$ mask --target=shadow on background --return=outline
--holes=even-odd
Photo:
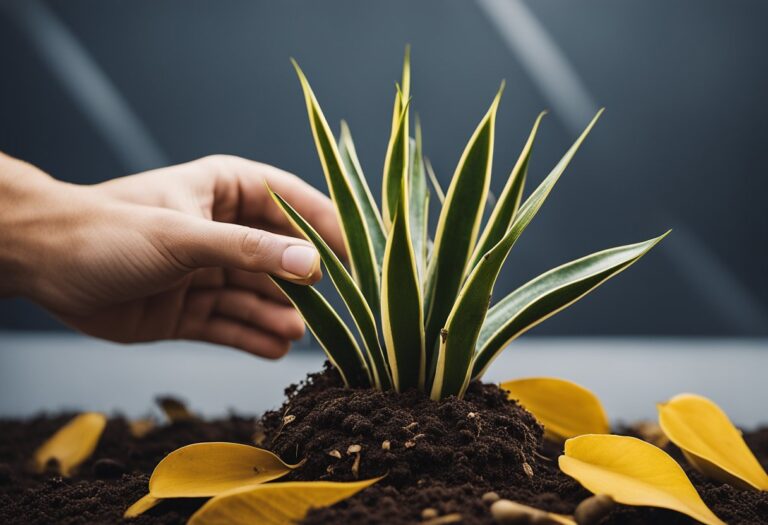
[[[214,153],[234,154],[278,165],[324,189],[300,94],[288,57],[296,56],[308,75],[331,123],[346,117],[355,135],[358,151],[377,194],[387,139],[392,98],[405,42],[413,44],[413,105],[425,127],[425,148],[444,184],[449,180],[464,145],[503,77],[508,83],[498,120],[493,189],[500,190],[538,111],[549,108],[534,154],[529,179],[533,185],[544,177],[599,105],[608,109],[543,210],[512,253],[496,291],[496,298],[548,268],[598,249],[645,239],[675,228],[659,250],[593,296],[535,330],[549,334],[713,334],[755,336],[768,334],[768,226],[764,201],[768,186],[764,168],[768,163],[768,72],[764,66],[768,35],[764,29],[768,6],[763,2],[684,1],[671,4],[660,0],[562,2],[557,0],[433,0],[360,3],[353,0],[301,1],[69,1],[0,0],[0,150],[34,163],[60,179],[86,184]],[[60,328],[52,319],[25,301],[0,301],[0,329]]]

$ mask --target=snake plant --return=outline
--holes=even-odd
[[[317,248],[328,274],[350,314],[357,336],[315,288],[273,279],[293,303],[347,385],[401,391],[418,388],[437,400],[452,395],[462,397],[470,381],[479,377],[514,338],[568,306],[638,260],[664,237],[598,252],[570,262],[542,274],[491,306],[491,294],[507,255],[540,208],[599,117],[600,111],[544,180],[523,202],[522,198],[533,144],[543,113],[535,121],[529,137],[485,225],[481,223],[488,197],[494,144],[495,119],[504,85],[500,88],[462,153],[447,192],[443,195],[423,154],[420,124],[416,119],[412,139],[410,128],[410,52],[406,51],[402,76],[395,97],[390,136],[384,163],[381,206],[377,205],[364,176],[348,126],[343,121],[337,142],[304,73],[293,60],[304,95],[311,129],[329,190],[339,217],[349,263],[349,270],[307,221],[274,191],[273,199],[297,229]],[[430,197],[428,178],[442,207],[434,235],[430,240],[428,224]]]

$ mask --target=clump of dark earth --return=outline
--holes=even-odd
[[[571,515],[577,505],[591,494],[558,470],[556,459],[562,447],[543,440],[542,429],[535,419],[493,385],[473,382],[463,400],[451,398],[435,403],[416,391],[399,394],[344,388],[336,372],[329,369],[310,375],[304,383],[289,388],[284,406],[257,419],[234,415],[214,421],[195,419],[157,426],[142,438],[134,437],[125,418],[112,417],[93,456],[70,478],[31,472],[29,462],[35,449],[73,415],[43,415],[27,420],[0,420],[0,524],[182,524],[202,504],[202,500],[167,501],[131,522],[121,519],[125,508],[146,493],[148,478],[156,464],[168,453],[181,446],[202,441],[225,441],[254,444],[276,451],[286,462],[307,461],[285,479],[344,481],[384,476],[377,484],[333,507],[311,511],[304,521],[305,525],[334,524],[420,524],[444,517],[468,525],[494,525],[489,509],[492,498],[482,496],[487,493],[545,510]],[[708,480],[689,468],[676,448],[668,445],[667,450],[677,458],[710,508],[728,524],[768,524],[768,493],[741,490]],[[692,524],[693,520],[671,511],[618,505],[597,525],[640,524]],[[744,435],[763,467],[768,465],[768,427]]]

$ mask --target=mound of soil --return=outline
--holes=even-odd
[[[488,492],[546,510],[569,514],[589,493],[557,469],[556,458],[562,448],[542,440],[542,428],[530,414],[510,400],[494,385],[473,383],[464,399],[433,402],[416,392],[399,394],[344,389],[335,371],[327,369],[286,390],[287,400],[281,409],[265,414],[261,420],[236,416],[214,421],[191,420],[157,427],[141,438],[133,437],[125,418],[111,418],[94,454],[71,479],[32,472],[28,463],[35,449],[69,419],[71,415],[42,416],[25,420],[0,420],[0,524],[18,524],[182,524],[203,501],[167,501],[131,522],[121,520],[124,509],[146,493],[149,474],[160,459],[179,446],[202,441],[229,441],[269,447],[289,462],[307,461],[287,479],[304,480],[345,480],[364,479],[387,474],[380,482],[353,497],[330,508],[312,510],[303,524],[405,524],[432,523],[495,524],[482,495]],[[768,524],[768,495],[708,481],[687,466],[676,449],[670,446],[667,451],[678,457],[700,494],[718,516],[730,524]],[[655,509],[618,506],[598,524],[690,524],[694,521],[677,513]],[[768,465],[768,427],[744,436],[764,466]]]

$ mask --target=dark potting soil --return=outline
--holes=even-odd
[[[542,440],[542,429],[531,415],[507,398],[495,385],[473,383],[464,399],[433,402],[414,391],[400,394],[344,389],[335,371],[327,369],[288,389],[285,405],[259,419],[234,416],[213,421],[192,420],[157,426],[141,439],[133,436],[124,417],[111,418],[93,456],[70,478],[32,473],[29,462],[36,448],[72,417],[68,415],[42,416],[25,420],[0,420],[0,524],[182,524],[203,500],[167,501],[134,520],[122,521],[123,510],[146,493],[149,473],[166,454],[183,445],[204,441],[225,441],[254,444],[273,450],[288,462],[307,461],[284,480],[345,480],[364,479],[386,474],[384,480],[332,508],[311,510],[303,524],[423,524],[422,513],[427,508],[466,525],[495,524],[481,495],[493,490],[500,496],[546,510],[569,514],[589,493],[558,470],[556,458],[562,448]],[[768,524],[768,493],[745,491],[707,480],[689,468],[672,445],[667,450],[678,458],[704,500],[719,517],[731,524]],[[681,514],[655,509],[618,506],[598,524],[689,524],[694,522]],[[749,445],[763,465],[768,467],[768,428],[744,434]]]

